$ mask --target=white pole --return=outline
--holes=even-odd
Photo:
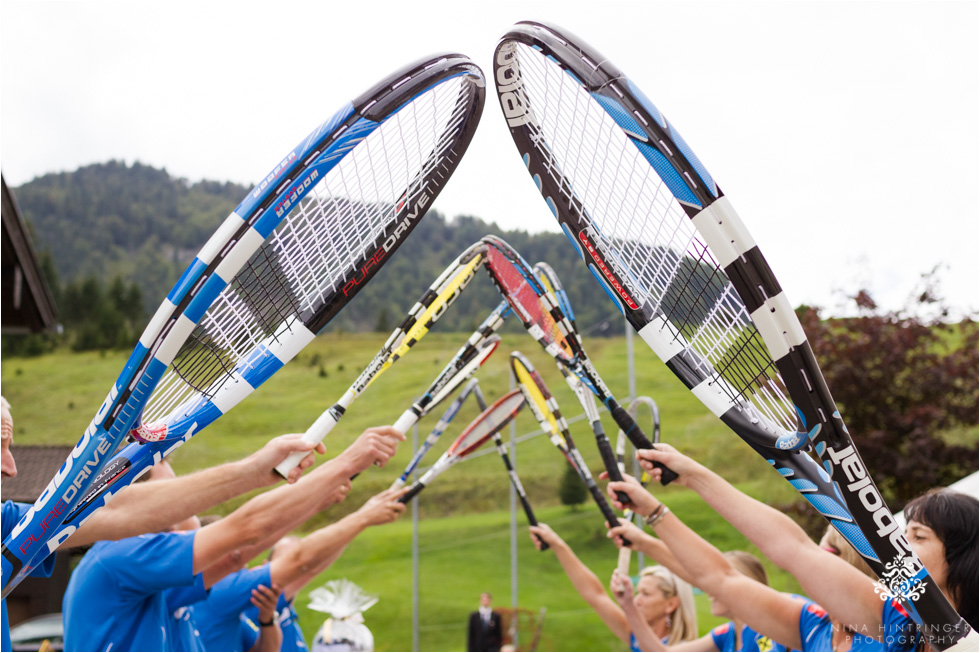
[[[511,566],[511,602],[513,610],[511,625],[513,632],[513,639],[512,644],[516,650],[518,643],[517,617],[518,595],[517,520],[517,494],[513,484],[509,484],[510,492]],[[517,468],[516,445],[516,422],[511,420],[510,429],[510,457],[511,463],[516,473]],[[515,380],[512,371],[509,377],[509,389],[515,389]]]
[[[419,540],[418,517],[418,495],[411,500],[412,514],[412,632],[412,652],[419,652]],[[418,425],[413,426],[412,445],[413,456],[418,450]],[[413,472],[412,480],[418,480],[418,466]]]

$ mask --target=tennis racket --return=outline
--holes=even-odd
[[[491,278],[531,336],[554,358],[561,368],[571,370],[605,404],[614,418],[639,448],[648,448],[652,445],[633,420],[617,402],[603,382],[582,347],[576,332],[553,296],[549,294],[524,260],[509,244],[495,236],[486,236],[481,240],[489,246],[485,266]],[[621,481],[612,447],[601,426],[601,420],[592,423],[598,447],[608,474],[611,480]],[[665,468],[662,478],[665,484],[677,476]],[[583,396],[573,387],[585,410],[589,411]]]
[[[398,499],[401,503],[407,503],[415,497],[437,477],[475,451],[514,419],[525,403],[524,397],[519,390],[515,389],[506,394],[485,410],[469,425],[449,448],[423,476],[417,480],[403,496]]]
[[[524,510],[530,525],[535,527],[538,523],[524,488],[510,459],[507,448],[500,435],[500,430],[496,430],[493,435],[494,444],[503,461],[512,485],[515,490]],[[473,392],[478,405],[483,412],[487,409],[487,405],[477,382]],[[539,540],[541,545],[539,550],[546,550],[550,547],[546,542]]]
[[[806,485],[804,459],[784,454],[811,447],[835,484],[833,493],[804,492],[804,496],[852,543],[919,624],[931,646],[941,651],[971,632],[931,579],[894,521],[857,452],[831,396],[798,319],[758,246],[718,185],[688,145],[633,82],[604,57],[571,34],[541,23],[521,22],[504,35],[495,50],[494,73],[502,109],[517,148],[547,204],[589,270],[649,346],[717,417],[770,461]]]
[[[210,238],[151,319],[119,377],[76,447],[32,508],[3,541],[4,597],[51,549],[48,544],[81,501],[125,435],[143,441],[190,436],[226,412],[291,358],[364,286],[399,247],[443,187],[468,146],[482,111],[485,83],[479,68],[462,55],[446,54],[404,67],[352,101],[303,140],[258,184]],[[135,475],[111,475],[117,485]]]
[[[470,282],[484,257],[484,247],[478,243],[465,250],[441,273],[414,305],[401,323],[391,334],[371,362],[336,403],[321,414],[304,434],[303,439],[312,444],[321,442],[333,429],[351,405],[376,379],[409,351],[417,342],[423,338]],[[298,452],[289,456],[276,467],[276,471],[285,478],[300,462],[305,456]]]
[[[630,437],[636,447],[637,443],[646,444],[649,440],[628,410],[622,410],[603,382],[589,360],[581,343],[570,302],[557,274],[547,263],[539,262],[534,267],[535,274],[547,292],[550,293],[563,312],[571,328],[570,332],[577,343],[580,353],[578,357],[583,362],[581,369],[571,368],[588,388],[609,408],[610,412],[620,429],[620,435]],[[671,470],[662,468],[661,482],[665,485],[675,479],[676,475]],[[607,444],[604,433],[601,437],[597,435],[597,440],[603,441],[604,456],[608,456],[611,449]],[[650,446],[659,441],[659,431],[650,444]],[[654,422],[655,429],[659,429],[659,416]],[[577,390],[575,395],[585,402]],[[589,409],[582,404],[587,413]]]
[[[617,526],[620,522],[605,497],[595,482],[587,465],[571,437],[566,420],[561,413],[557,402],[531,363],[522,353],[516,351],[511,353],[510,364],[519,388],[524,395],[531,410],[542,429],[549,437],[552,443],[562,452],[569,463],[576,471],[586,486],[610,528]]]
[[[631,401],[626,410],[635,420],[639,406],[643,405],[647,407],[651,414],[652,422],[653,445],[660,442],[660,424],[659,409],[655,401],[647,396],[638,396]],[[620,470],[621,475],[627,475],[626,462],[626,452],[627,438],[624,431],[620,430],[617,435],[616,448],[615,452],[617,464]],[[632,552],[627,546],[619,549],[619,557],[617,567],[623,575],[628,575]],[[638,479],[644,487],[649,479],[645,472],[641,471]],[[631,522],[634,517],[633,510],[625,510],[623,518]]]
[[[451,362],[426,392],[427,397],[432,395],[433,399],[417,414],[409,409],[409,413],[416,421],[431,410],[477,370],[499,346],[499,336],[492,336],[479,344],[475,350],[475,354],[459,359],[459,364]],[[478,383],[476,379],[471,379],[463,388],[457,398],[452,402],[427,438],[408,464],[400,477],[393,482],[391,488],[395,489],[403,487],[421,460],[438,440],[455,417]],[[406,430],[412,427],[407,425]]]

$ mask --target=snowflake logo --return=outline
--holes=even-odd
[[[913,560],[909,558],[898,558],[886,564],[884,572],[880,580],[875,583],[875,591],[883,601],[897,599],[907,601],[917,601],[925,591],[925,584],[916,578],[917,569]]]

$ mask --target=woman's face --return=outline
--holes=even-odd
[[[943,543],[931,528],[914,520],[909,520],[906,529],[906,536],[912,548],[923,563],[932,578],[937,582],[941,589],[945,591],[947,574],[948,570],[945,555],[945,548]]]
[[[673,611],[676,607],[676,600],[667,598],[659,586],[659,581],[654,575],[642,576],[637,586],[633,603],[642,617],[649,623],[653,622],[664,617],[668,613]]]

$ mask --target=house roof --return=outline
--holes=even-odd
[[[15,460],[18,472],[15,477],[3,481],[2,493],[4,501],[10,500],[27,503],[33,503],[45,488],[68,457],[74,447],[70,445],[19,445],[15,443],[10,448]]]
[[[47,331],[56,328],[56,311],[50,291],[40,270],[28,230],[13,195],[0,175],[2,187],[2,273],[0,277],[2,284],[2,333],[21,333]]]

